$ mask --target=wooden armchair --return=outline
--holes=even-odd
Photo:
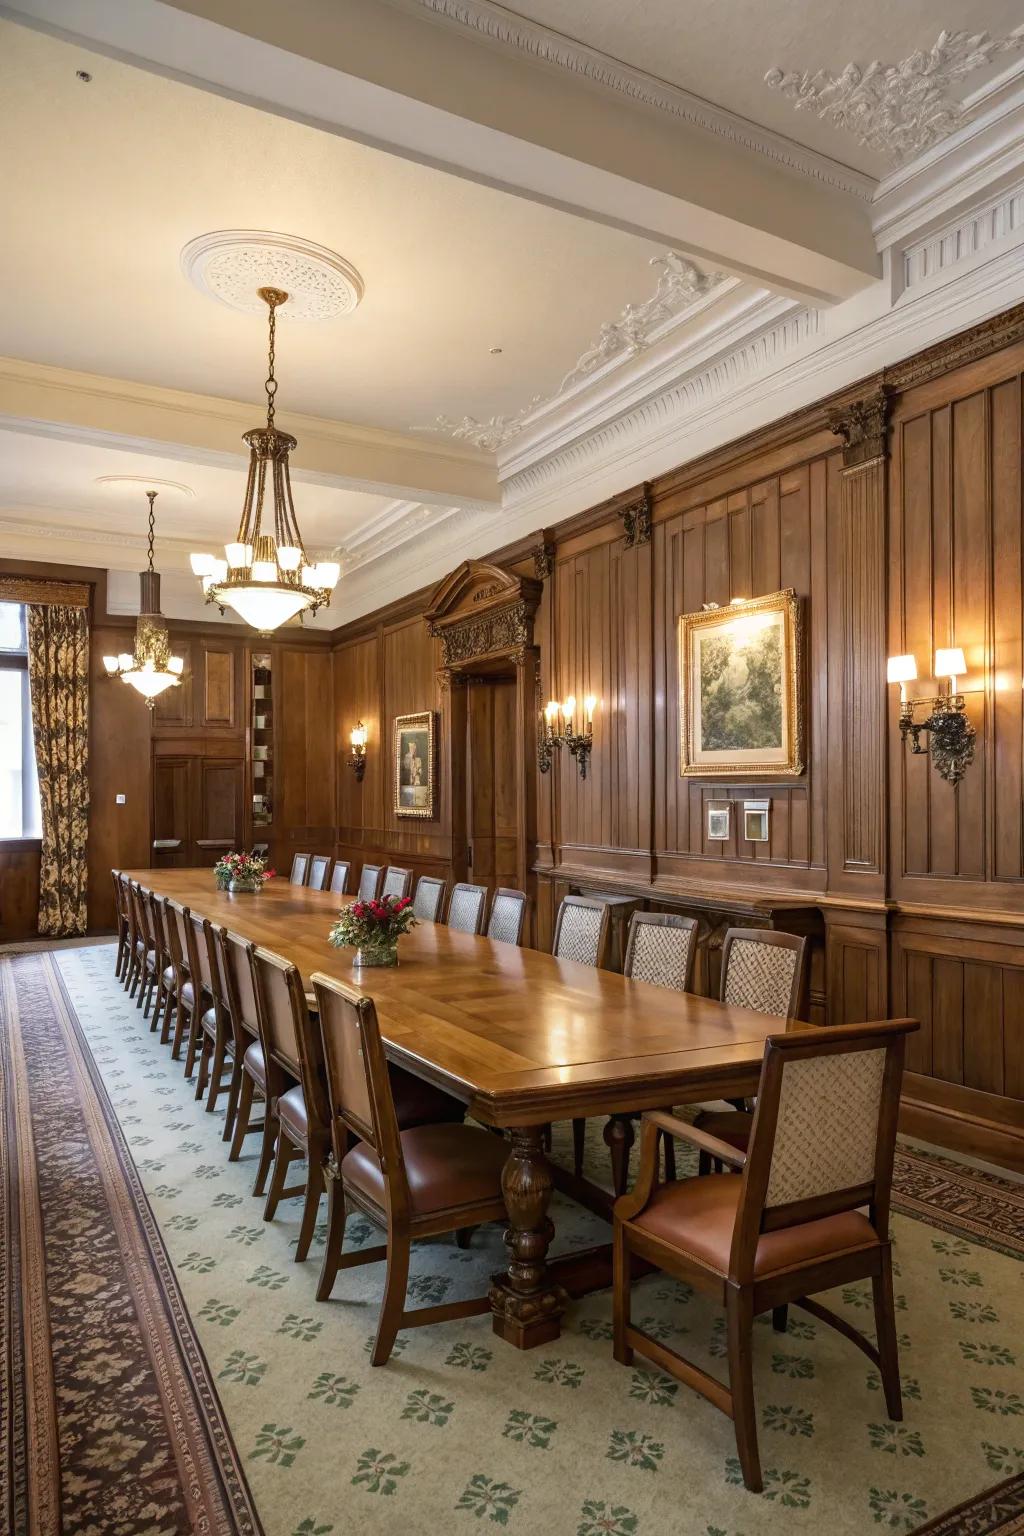
[[[228,1116],[233,1122],[229,1161],[239,1159],[246,1135],[259,1130],[262,1134],[261,1150],[253,1193],[262,1196],[272,1160],[277,1129],[272,1101],[273,1089],[268,1089],[268,1072],[261,1040],[257,1005],[252,979],[250,955],[256,946],[234,933],[222,929],[216,934],[223,978],[227,994],[235,1044],[232,1083],[229,1091]],[[263,1121],[251,1124],[252,1105],[258,1097],[264,1100]]]
[[[880,1372],[888,1416],[899,1421],[902,1412],[891,1272],[889,1205],[905,1038],[918,1024],[907,1019],[774,1035],[766,1041],[749,1155],[663,1112],[644,1115],[641,1164],[635,1189],[617,1201],[614,1213],[614,1352],[616,1361],[630,1366],[635,1351],[704,1396],[733,1419],[744,1484],[754,1492],[762,1489],[754,1400],[751,1350],[753,1317],[771,1310],[777,1331],[786,1331],[788,1304],[793,1301],[858,1345]],[[729,1385],[725,1385],[631,1323],[631,1267],[633,1255],[718,1298],[726,1311]],[[662,1132],[680,1138],[743,1175],[720,1174],[657,1185],[658,1137]],[[867,1278],[872,1279],[877,1347],[808,1294]]]
[[[491,1307],[487,1296],[409,1311],[405,1307],[411,1239],[467,1230],[487,1221],[508,1221],[500,1184],[507,1151],[504,1142],[478,1128],[459,1123],[427,1124],[400,1131],[373,1001],[341,982],[315,972],[311,979],[316,993],[326,1074],[332,1147],[328,1164],[329,1218],[327,1242],[317,1294],[318,1300],[328,1300],[339,1269],[386,1259],[385,1291],[371,1361],[374,1366],[387,1363],[399,1329],[486,1313]],[[348,1207],[354,1206],[387,1232],[386,1244],[345,1254],[342,1247]]]

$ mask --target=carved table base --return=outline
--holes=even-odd
[[[511,1129],[511,1148],[502,1173],[502,1187],[510,1223],[504,1236],[510,1252],[507,1272],[493,1275],[490,1296],[495,1334],[522,1350],[557,1339],[568,1297],[564,1288],[553,1279],[548,1270],[547,1253],[554,1229],[547,1213],[553,1189],[552,1173],[543,1149],[543,1125]]]

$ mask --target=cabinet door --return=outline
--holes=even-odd
[[[152,774],[152,863],[158,867],[186,867],[190,862],[190,849],[193,825],[193,789],[192,758],[185,756],[154,756]]]
[[[198,653],[197,648],[188,643],[172,637],[172,652],[182,657],[184,665],[181,683],[168,688],[156,698],[153,713],[153,728],[170,727],[180,729],[190,729],[193,723],[193,700],[194,696],[193,665]]]
[[[202,684],[201,723],[204,728],[237,729],[239,725],[238,714],[238,671],[240,663],[240,646],[236,643],[219,644],[206,642],[202,652]]]
[[[221,851],[242,847],[243,827],[244,766],[242,759],[203,758],[198,765],[199,808],[196,860],[198,864],[213,863]]]

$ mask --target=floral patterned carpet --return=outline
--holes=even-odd
[[[619,1367],[612,1359],[610,1294],[595,1294],[572,1306],[558,1342],[524,1354],[496,1340],[486,1316],[401,1334],[389,1366],[372,1370],[368,1357],[382,1286],[381,1265],[344,1272],[328,1304],[314,1301],[321,1235],[307,1264],[293,1263],[300,1202],[286,1202],[270,1224],[250,1192],[256,1153],[228,1164],[220,1114],[208,1115],[113,976],[110,945],[32,957],[62,977],[131,1151],[203,1354],[266,1536],[340,1536],[344,1532],[480,1532],[499,1526],[533,1536],[756,1536],[914,1531],[1024,1469],[1024,1346],[1021,1342],[1024,1188],[906,1146],[900,1154],[894,1227],[905,1421],[888,1422],[876,1373],[846,1340],[796,1310],[785,1337],[757,1328],[755,1374],[765,1493],[752,1496],[742,1488],[730,1421],[655,1369]],[[724,1323],[713,1303],[656,1274],[640,1283],[633,1310],[642,1326],[720,1374],[724,1367]],[[467,1252],[443,1238],[413,1249],[412,1300],[426,1305],[480,1292],[504,1258],[500,1230],[477,1231]],[[1024,1506],[1019,1480],[995,1505],[976,1503],[943,1532],[1010,1532]],[[587,1212],[560,1200],[553,1209],[559,1251],[607,1239],[608,1227]],[[857,1285],[832,1295],[830,1305],[870,1328],[869,1287]],[[605,1148],[595,1125],[588,1136],[591,1177],[606,1178]],[[156,1508],[147,1529],[160,1536],[194,1527]],[[352,1219],[348,1239],[375,1242],[367,1222]],[[142,1530],[99,1523],[95,1535]]]

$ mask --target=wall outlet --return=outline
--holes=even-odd
[[[115,803],[118,805],[122,805],[126,804],[126,795],[123,793],[118,793],[115,797]]]

